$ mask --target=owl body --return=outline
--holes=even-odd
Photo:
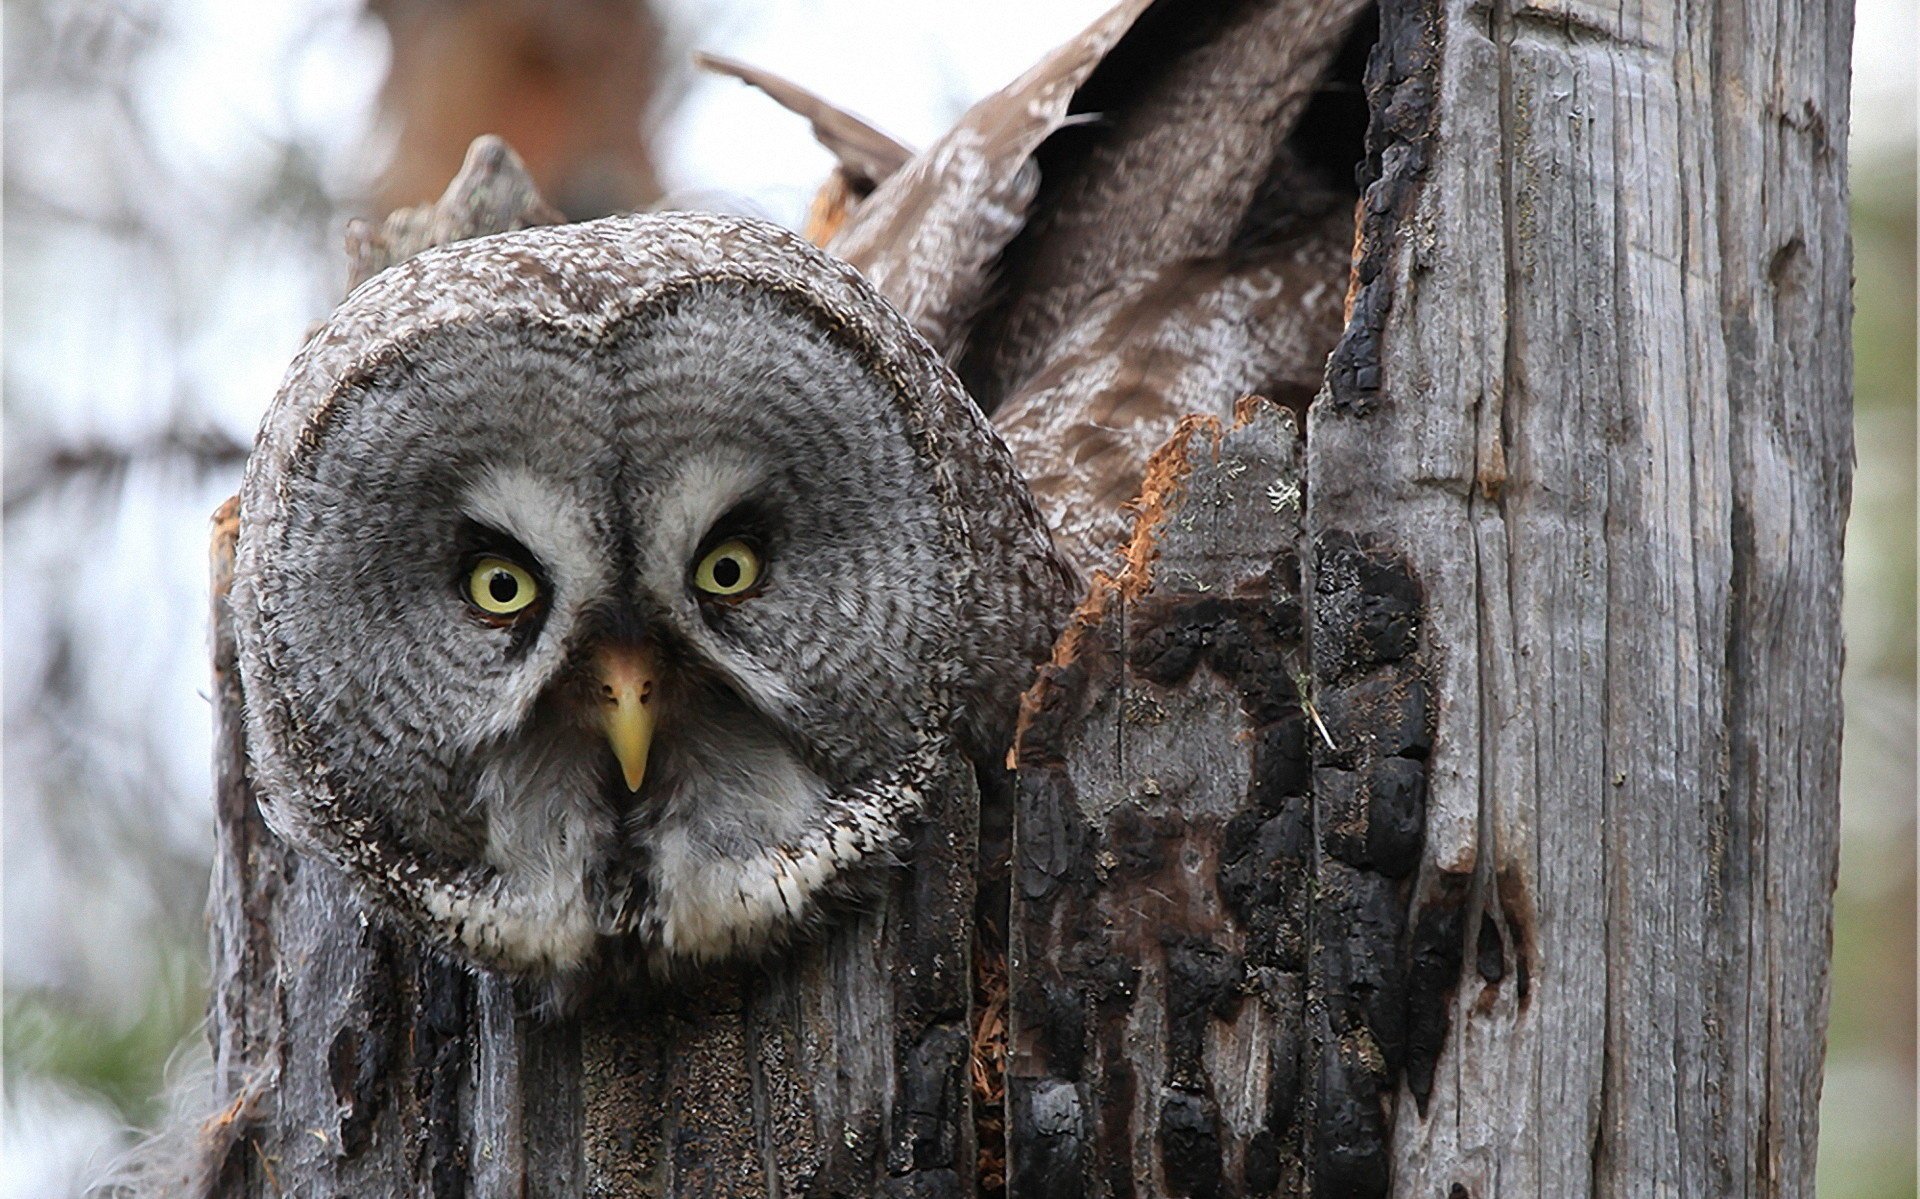
[[[253,764],[270,825],[341,866],[381,905],[433,941],[485,966],[559,976],[617,956],[664,969],[758,950],[804,925],[824,900],[871,877],[949,758],[994,764],[1005,751],[1018,694],[1047,652],[1073,593],[1072,579],[999,440],[932,349],[852,269],[773,226],[734,218],[674,213],[537,229],[449,245],[391,268],[359,288],[302,350],[269,413],[244,484],[233,605]]]

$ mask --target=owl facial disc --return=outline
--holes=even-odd
[[[578,972],[611,958],[659,971],[776,946],[883,868],[935,776],[961,757],[991,763],[1004,754],[1017,698],[1064,612],[1071,583],[1001,445],[936,355],[851,269],[771,225],[680,213],[532,230],[443,247],[391,268],[357,290],[303,349],[268,414],[243,489],[233,605],[254,775],[272,828],[343,869],[384,912],[476,963],[530,975]]]

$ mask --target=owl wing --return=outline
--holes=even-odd
[[[1237,398],[1252,392],[1300,405],[1314,393],[1341,326],[1353,235],[1352,147],[1365,120],[1353,34],[1367,11],[1365,0],[1126,0],[1009,86],[974,105],[950,132],[851,202],[827,246],[862,270],[949,360],[1003,435],[1065,551],[1084,567],[1105,565],[1124,536],[1147,459],[1188,412],[1229,415]]]
[[[914,157],[912,150],[861,118],[838,107],[809,90],[770,71],[702,51],[694,55],[694,64],[712,73],[733,78],[754,87],[791,112],[806,119],[817,142],[834,156],[837,166],[814,200],[805,231],[811,240],[824,245],[839,228],[849,212],[869,196],[877,186]]]

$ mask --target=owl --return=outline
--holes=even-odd
[[[1225,412],[1250,391],[1304,404],[1339,333],[1353,224],[1351,192],[1329,186],[1298,126],[1344,36],[1344,19],[1301,28],[1276,8],[1218,16],[1206,53],[1172,58],[1125,3],[917,155],[781,80],[716,63],[805,112],[843,162],[821,248],[762,221],[680,212],[519,230],[433,248],[375,273],[312,335],[271,406],[243,483],[232,608],[254,778],[267,821],[287,840],[332,862],[425,939],[483,966],[550,981],[635,961],[658,973],[767,950],[871,887],[945,764],[964,757],[986,776],[1003,768],[1018,702],[1074,601],[1124,536],[1144,464],[1185,412]],[[1111,54],[1134,63],[1135,88],[1098,69]]]
[[[295,361],[267,417],[243,485],[234,613],[254,770],[269,825],[295,844],[327,857],[426,937],[478,963],[523,975],[564,975],[616,954],[666,969],[750,952],[780,940],[882,863],[945,758],[959,753],[987,767],[1005,755],[1018,693],[1049,648],[1074,584],[1002,443],[928,344],[850,267],[768,223],[673,213],[525,230],[430,251],[380,274],[341,305]]]

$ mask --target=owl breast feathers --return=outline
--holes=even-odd
[[[664,970],[773,944],[873,873],[948,762],[997,762],[1033,663],[1046,655],[1072,592],[1071,579],[1001,442],[931,348],[850,268],[770,224],[677,213],[530,230],[445,246],[385,271],[356,291],[302,350],[272,406],[245,478],[233,604],[253,766],[267,820],[281,836],[340,865],[384,909],[469,960],[522,974],[560,976],[616,955]]]

